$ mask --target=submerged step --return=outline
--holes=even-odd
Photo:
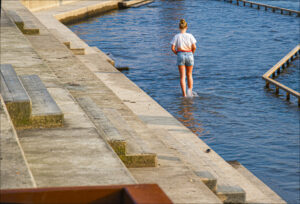
[[[246,196],[246,192],[237,184],[240,181],[237,181],[233,178],[228,177],[227,171],[223,171],[220,167],[216,166],[215,163],[209,160],[208,154],[212,154],[212,152],[208,153],[202,152],[196,152],[199,148],[195,148],[187,149],[185,144],[177,142],[173,142],[174,138],[167,130],[159,129],[155,130],[155,133],[160,136],[164,142],[172,147],[172,148],[177,149],[182,156],[182,160],[186,161],[187,163],[194,172],[209,189],[217,195],[220,200],[224,203],[245,203]],[[235,171],[233,168],[229,171]]]
[[[1,94],[5,103],[9,113],[14,125],[17,127],[27,126],[30,122],[31,108],[31,102],[29,97],[20,80],[12,66],[13,65],[7,64],[1,64],[0,67],[0,76],[1,90]]]
[[[33,128],[37,128],[41,127],[45,128],[50,127],[58,127],[63,125],[63,114],[59,107],[51,96],[46,88],[43,83],[37,75],[24,75],[19,77],[20,78],[31,99],[32,103],[31,125]]]
[[[286,202],[269,187],[260,180],[254,175],[246,168],[243,165],[237,161],[227,161],[230,165],[240,173],[246,179],[252,183],[263,192],[267,196],[272,200],[270,203],[279,204],[286,204]]]

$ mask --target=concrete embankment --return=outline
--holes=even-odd
[[[62,127],[18,130],[16,135],[19,139],[20,143],[18,151],[24,152],[23,160],[28,172],[32,172],[32,179],[37,187],[50,186],[68,186],[125,184],[140,183],[157,183],[175,203],[267,203],[285,203],[280,197],[248,171],[235,163],[231,165],[225,161],[214,151],[206,152],[211,148],[178,121],[149,96],[112,65],[112,61],[100,50],[89,46],[60,22],[72,21],[112,9],[117,9],[120,1],[109,0],[93,1],[78,1],[43,10],[35,8],[33,14],[20,3],[7,0],[3,2],[4,13],[1,19],[1,64],[11,64],[17,75],[38,75],[64,115],[64,123]],[[39,34],[30,35],[22,33],[13,22],[15,18],[9,14],[12,10],[22,19],[24,24],[34,24],[39,30]],[[2,184],[0,188],[19,188],[20,180],[10,180]],[[1,168],[1,176],[9,173]]]

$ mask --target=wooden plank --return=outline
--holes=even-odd
[[[291,94],[297,97],[298,98],[300,98],[300,93],[299,93],[296,91],[295,91],[292,89],[274,80],[267,77],[263,77],[265,80],[274,85],[280,88],[281,89],[282,89]]]
[[[298,45],[283,58],[269,70],[262,76],[265,77],[269,77],[271,75],[279,68],[283,65],[293,56],[300,50],[300,45]]]

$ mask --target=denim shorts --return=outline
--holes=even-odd
[[[177,63],[178,67],[179,65],[192,66],[194,65],[194,57],[192,52],[178,52],[177,55]]]

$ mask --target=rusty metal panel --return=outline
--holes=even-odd
[[[99,204],[147,204],[158,204],[156,203],[167,204],[172,203],[171,201],[159,187],[158,185],[154,184],[143,184],[139,185],[127,185],[105,186],[94,186],[72,187],[64,187],[42,188],[14,189],[0,190],[0,203],[6,203],[39,204],[80,204],[84,203]]]

